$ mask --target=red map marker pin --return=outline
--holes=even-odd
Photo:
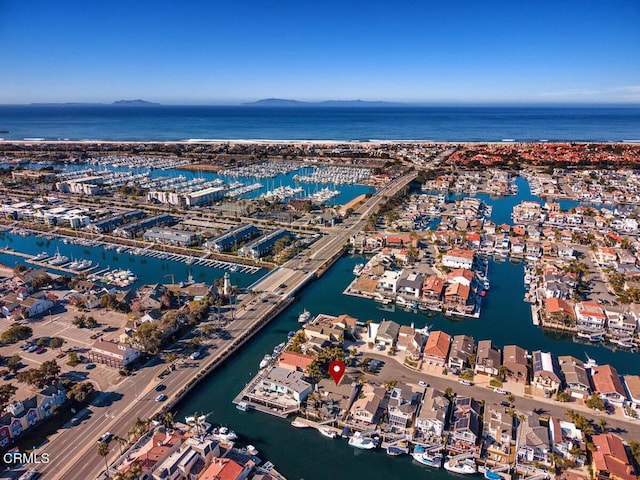
[[[334,380],[337,386],[338,385],[345,373],[345,367],[344,363],[338,360],[333,360],[329,365],[329,373]]]

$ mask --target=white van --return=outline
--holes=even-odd
[[[190,359],[195,360],[199,358],[200,356],[200,351],[195,351],[190,355]]]

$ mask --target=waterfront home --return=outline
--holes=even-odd
[[[545,297],[545,305],[547,313],[554,319],[562,321],[567,320],[571,321],[575,320],[575,315],[574,310],[568,302],[562,298],[556,297]]]
[[[310,341],[317,339],[323,342],[329,342],[342,343],[344,336],[344,329],[336,328],[320,323],[310,323],[312,324],[307,324],[303,327],[305,335]]]
[[[125,367],[133,362],[141,355],[140,351],[130,346],[130,345],[106,341],[101,338],[94,342],[88,354],[90,361],[97,363],[101,363],[116,368],[120,368]]]
[[[328,321],[336,328],[340,328],[344,329],[345,333],[352,335],[355,333],[357,323],[357,319],[349,315],[345,314],[342,314],[336,317],[327,316]]]
[[[571,397],[582,399],[587,398],[591,391],[589,376],[582,361],[571,356],[560,356],[558,359],[560,369],[565,385],[565,391],[570,394]]]
[[[543,291],[546,298],[557,298],[565,300],[572,298],[576,285],[575,278],[569,275],[563,275],[553,272],[555,273],[546,273],[543,278]]]
[[[483,415],[483,434],[488,455],[495,463],[502,464],[510,463],[511,445],[513,438],[513,418],[507,408],[496,404],[486,403]]]
[[[432,331],[428,337],[426,345],[425,345],[423,358],[426,363],[433,364],[445,367],[450,346],[451,338],[448,334],[442,331]]]
[[[214,458],[210,465],[206,469],[198,478],[198,480],[243,480],[247,478],[253,469],[253,463],[249,462],[248,464],[242,465],[230,458]]]
[[[188,479],[204,469],[221,454],[218,442],[209,437],[188,437],[179,447],[179,448],[162,461],[156,464],[153,470],[153,480],[177,479]]]
[[[624,480],[637,480],[636,473],[627,454],[625,446],[621,438],[615,435],[608,433],[606,434],[593,435],[592,440],[596,450],[592,453],[592,469],[597,479]]]
[[[424,278],[421,274],[412,272],[398,279],[396,287],[398,294],[404,297],[412,300],[416,300],[420,299]]]
[[[629,403],[630,407],[634,409],[638,413],[640,413],[640,375],[625,375],[623,378],[626,389],[628,395]]]
[[[388,347],[394,345],[397,341],[400,329],[400,325],[393,321],[383,320],[378,328],[377,333],[375,337],[375,342],[378,344],[382,344]]]
[[[606,314],[600,305],[593,301],[577,302],[574,308],[577,320],[577,325],[579,330],[596,332],[604,330],[606,319]]]
[[[278,367],[290,370],[296,370],[304,373],[314,360],[314,357],[301,353],[285,350],[279,355],[277,363]]]
[[[481,404],[469,397],[457,396],[454,405],[453,424],[451,428],[451,437],[448,449],[455,453],[460,453],[476,447],[481,431],[482,425],[480,419]]]
[[[419,412],[416,418],[415,425],[416,430],[420,432],[423,437],[428,437],[434,435],[441,437],[443,433],[446,420],[448,416],[450,401],[445,396],[442,391],[432,388],[428,388],[423,398]]]
[[[581,430],[577,428],[574,423],[562,420],[557,417],[551,417],[549,424],[550,435],[552,447],[552,451],[572,461],[576,461],[583,463],[581,455],[584,451],[583,435]],[[580,452],[577,455],[570,453],[576,449]]]
[[[609,365],[602,365],[590,369],[591,379],[595,393],[596,393],[604,400],[622,406],[627,399],[625,390],[621,380],[615,368]]]
[[[359,398],[354,401],[349,411],[349,416],[351,420],[360,423],[368,425],[378,424],[383,412],[381,405],[386,395],[386,389],[366,383],[362,387]]]
[[[387,405],[387,423],[395,427],[404,429],[411,426],[421,399],[421,393],[412,390],[409,385],[402,383],[397,383],[389,394]]]
[[[533,369],[532,384],[536,390],[544,392],[544,396],[548,397],[558,392],[562,384],[558,368],[550,352],[542,352],[538,350],[532,353],[532,363]]]
[[[398,351],[405,351],[405,357],[416,363],[422,357],[422,353],[426,342],[426,337],[420,333],[416,332],[414,328],[410,326],[401,326],[398,334],[397,347]]]
[[[473,265],[474,255],[473,250],[464,249],[458,248],[453,248],[442,257],[442,263],[445,267],[452,268],[460,268],[471,269]]]
[[[455,335],[453,339],[451,346],[447,364],[448,368],[455,368],[462,370],[470,366],[470,358],[475,352],[475,341],[472,337],[465,335]]]
[[[377,283],[376,289],[380,291],[385,294],[395,295],[397,290],[397,284],[402,272],[398,271],[386,270],[382,276],[379,279]]]
[[[525,382],[528,380],[529,374],[529,370],[526,350],[516,345],[506,345],[503,350],[503,364],[507,369],[507,376],[514,379],[517,382],[521,380]]]
[[[473,290],[476,286],[476,277],[473,271],[468,269],[461,268],[457,268],[448,273],[446,277],[446,281],[450,284],[457,283],[461,284]]]
[[[550,436],[548,427],[541,423],[539,415],[533,412],[526,412],[523,420],[518,419],[516,436],[518,448],[516,454],[518,462],[522,464],[529,464],[538,463],[549,464],[551,456]]]
[[[442,298],[443,292],[444,291],[446,278],[441,276],[435,275],[429,275],[424,281],[422,289],[422,302],[433,305],[439,304]]]
[[[447,284],[445,292],[443,306],[448,311],[462,313],[472,313],[475,307],[475,303],[470,300],[472,300],[470,287],[458,282]]]
[[[491,340],[483,340],[478,342],[474,371],[475,374],[482,373],[489,375],[496,376],[499,368],[502,363],[502,358],[501,351],[497,348],[493,346]]]
[[[261,378],[260,383],[260,388],[265,391],[270,392],[274,392],[277,394],[283,394],[286,398],[291,399],[299,406],[314,389],[311,384],[304,380],[304,374],[297,371],[279,367],[275,367],[269,371],[267,375]]]

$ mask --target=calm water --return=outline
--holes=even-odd
[[[256,371],[264,354],[271,352],[274,346],[286,339],[287,332],[298,328],[297,317],[304,307],[314,314],[325,313],[336,315],[347,313],[363,321],[389,319],[404,325],[414,323],[417,328],[429,325],[452,334],[471,334],[476,340],[492,339],[496,345],[517,344],[529,350],[541,349],[557,355],[568,354],[584,359],[586,354],[603,364],[608,363],[616,367],[620,373],[640,374],[640,364],[637,353],[610,350],[604,347],[575,343],[570,336],[546,332],[532,324],[530,306],[522,301],[524,296],[523,265],[490,262],[489,275],[492,286],[484,300],[481,319],[452,320],[439,315],[430,317],[401,310],[387,311],[379,309],[375,302],[341,294],[353,278],[352,268],[363,259],[359,257],[346,257],[341,259],[318,281],[313,283],[301,293],[297,301],[271,324],[252,342],[246,346],[220,370],[213,373],[197,390],[181,404],[177,419],[196,412],[210,413],[210,422],[227,424],[239,434],[241,442],[254,444],[262,452],[262,457],[273,461],[281,472],[290,479],[304,478],[308,480],[329,478],[357,480],[385,478],[417,478],[452,479],[445,471],[436,471],[419,466],[406,457],[392,458],[380,451],[374,452],[359,451],[347,445],[346,441],[330,441],[313,430],[298,430],[291,427],[288,421],[255,412],[239,412],[231,401]],[[486,198],[493,206],[493,219],[497,222],[508,221],[512,206],[524,199],[538,199],[531,195],[526,182],[519,178],[519,196],[496,199]]]
[[[570,141],[616,141],[640,139],[640,108],[518,107],[478,107],[286,108],[239,106],[172,106],[150,107],[70,106],[0,106],[0,130],[10,132],[0,134],[5,139],[18,140],[29,138],[84,140],[164,141],[194,139],[260,139],[339,140],[344,141],[382,139],[432,140],[443,141],[499,141],[506,139],[521,141],[555,140]]]
[[[93,265],[99,265],[98,271],[108,267],[112,269],[129,269],[137,275],[139,279],[129,288],[136,288],[144,284],[165,283],[171,283],[173,277],[176,282],[186,281],[190,273],[196,282],[205,282],[211,284],[217,279],[222,277],[227,270],[186,264],[181,262],[141,256],[132,255],[127,253],[118,254],[115,250],[106,250],[102,247],[88,247],[79,245],[65,244],[59,239],[46,240],[31,235],[24,237],[6,232],[0,232],[0,248],[8,246],[19,252],[35,255],[45,250],[51,257],[57,251],[71,259],[88,259],[93,261]],[[232,284],[242,287],[248,286],[260,278],[267,271],[261,270],[253,275],[237,272],[229,272]],[[12,267],[18,263],[33,268],[33,264],[25,263],[24,258],[0,252],[0,263]],[[50,270],[60,275],[60,271]]]

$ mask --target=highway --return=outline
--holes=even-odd
[[[376,211],[381,203],[402,189],[418,175],[415,171],[393,181],[374,194],[359,208],[357,212],[314,243],[307,253],[303,253],[272,272],[252,286],[253,294],[243,294],[239,296],[234,320],[225,329],[228,334],[223,338],[217,337],[203,339],[204,358],[194,361],[183,358],[175,362],[178,368],[163,379],[158,378],[158,374],[167,368],[167,364],[149,364],[121,382],[111,392],[102,392],[94,398],[87,410],[87,416],[74,426],[67,425],[49,438],[47,442],[38,449],[37,453],[48,453],[51,460],[48,464],[26,466],[36,468],[45,480],[88,480],[97,477],[104,468],[104,459],[97,454],[97,442],[101,435],[108,431],[124,439],[137,418],[150,418],[160,411],[166,402],[156,402],[155,397],[160,393],[156,389],[160,383],[166,387],[163,391],[171,402],[184,386],[200,372],[234,350],[234,340],[256,330],[273,309],[283,306],[297,291],[314,278],[320,269],[326,269],[342,251],[349,238],[363,227],[368,216]],[[112,440],[109,462],[113,462],[119,455],[119,445]]]

